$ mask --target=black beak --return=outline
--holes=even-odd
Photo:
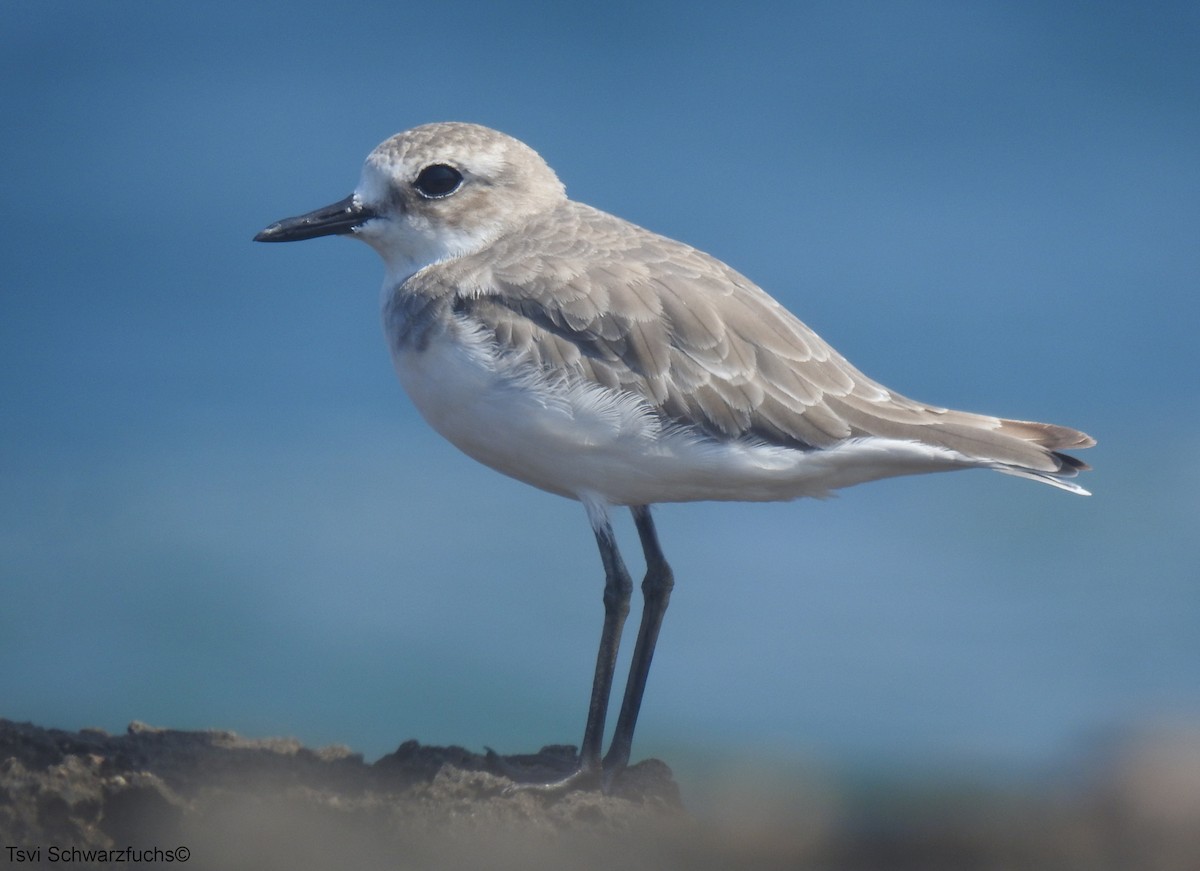
[[[376,215],[371,210],[366,208],[352,195],[338,202],[303,215],[283,219],[268,226],[254,237],[254,241],[265,242],[285,242],[305,240],[322,236],[346,234],[354,231]]]

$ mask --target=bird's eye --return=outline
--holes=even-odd
[[[421,170],[414,182],[414,187],[421,196],[431,199],[449,196],[458,190],[463,182],[463,174],[453,167],[445,164],[433,164]]]

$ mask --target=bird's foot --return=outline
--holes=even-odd
[[[490,748],[485,748],[488,765],[492,772],[514,782],[503,790],[506,795],[528,792],[549,797],[559,797],[573,791],[600,791],[607,794],[613,777],[598,764],[584,765],[577,757],[561,759],[568,764],[547,766],[544,759],[545,751],[537,756],[537,763],[529,764],[529,760],[516,757],[516,765],[513,757],[502,757]]]
[[[584,769],[580,769],[556,781],[542,782],[515,782],[505,788],[504,795],[513,795],[524,792],[531,793],[551,798],[558,798],[572,791],[593,791],[603,789],[602,772]]]

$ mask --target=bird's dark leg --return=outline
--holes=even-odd
[[[674,583],[672,571],[662,552],[648,506],[635,506],[631,509],[644,553],[647,569],[642,585],[644,607],[622,705],[610,748],[603,761],[605,788],[610,785],[613,777],[626,766],[630,757],[633,736],[655,647]]]
[[[585,731],[580,751],[580,774],[582,778],[599,777],[602,763],[601,754],[607,712],[622,630],[629,611],[632,583],[617,547],[612,528],[605,511],[589,507],[589,514],[605,571],[604,605],[605,613]]]

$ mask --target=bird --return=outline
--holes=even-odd
[[[1087,495],[1072,479],[1090,466],[1064,451],[1092,447],[1094,439],[1073,428],[964,412],[914,401],[870,379],[753,281],[704,252],[567,197],[563,183],[537,152],[519,140],[479,124],[445,122],[420,125],[386,139],[367,156],[354,193],[332,205],[272,223],[253,238],[260,242],[290,242],[326,236],[348,236],[369,244],[383,259],[382,321],[398,379],[425,421],[468,456],[510,477],[583,504],[604,568],[604,617],[584,732],[571,773],[546,787],[608,790],[628,764],[650,666],[675,581],[651,515],[651,505],[704,500],[778,501],[827,496],[839,488],[894,476],[977,468],[994,470]],[[607,753],[603,741],[619,646],[634,586],[610,524],[610,508],[629,508],[644,555],[643,608],[622,701]]]

